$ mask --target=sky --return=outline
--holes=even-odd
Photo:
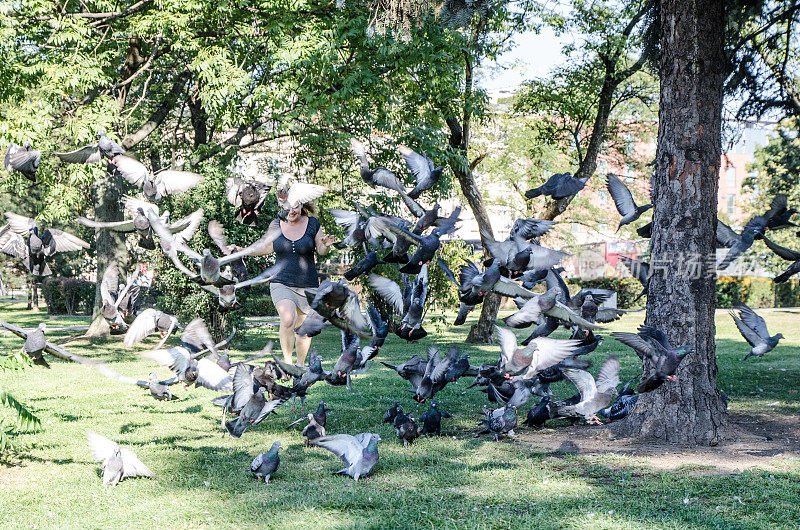
[[[556,66],[562,64],[565,59],[561,52],[562,45],[571,38],[566,36],[557,37],[549,27],[544,27],[539,34],[531,31],[524,33],[515,38],[517,45],[507,52],[500,56],[496,62],[486,64],[481,68],[478,83],[491,94],[495,95],[501,91],[512,91],[524,81],[537,77],[545,77]]]

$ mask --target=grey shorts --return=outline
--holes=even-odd
[[[269,287],[270,289],[270,295],[274,304],[281,300],[289,300],[294,303],[297,308],[301,313],[306,314],[311,310],[305,294],[307,288],[287,286],[283,284],[272,282]]]

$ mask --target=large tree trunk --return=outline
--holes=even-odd
[[[716,445],[720,439],[720,430],[725,422],[725,411],[716,383],[717,369],[715,357],[715,229],[717,218],[717,192],[721,147],[721,116],[725,60],[723,46],[723,0],[663,0],[661,4],[661,38],[659,129],[655,171],[652,181],[654,204],[651,268],[647,308],[647,323],[664,331],[673,345],[689,345],[696,350],[681,363],[677,382],[668,382],[655,391],[641,395],[635,411],[618,428],[620,433],[682,444]],[[645,375],[651,371],[651,366],[645,365]]]
[[[123,266],[127,260],[127,250],[125,244],[125,234],[104,229],[96,229],[96,245],[97,279],[92,322],[85,336],[93,337],[108,336],[110,332],[109,325],[100,313],[102,302],[100,287],[105,268],[115,262]],[[106,222],[122,220],[122,213],[119,205],[123,187],[122,177],[115,173],[110,163],[103,178],[95,182],[94,210],[96,220]]]

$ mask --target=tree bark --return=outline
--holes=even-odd
[[[86,337],[97,337],[108,336],[110,332],[109,325],[100,313],[102,302],[100,287],[105,268],[115,262],[123,266],[127,260],[127,250],[125,244],[125,234],[104,229],[96,229],[96,244],[97,278],[94,306],[92,316],[92,322],[86,333]],[[122,177],[113,171],[113,167],[109,164],[103,178],[95,182],[94,193],[95,215],[96,219],[106,222],[121,220],[123,216],[119,205],[123,187]]]
[[[450,131],[449,143],[452,148],[458,151],[460,156],[451,158],[450,166],[472,211],[478,225],[481,241],[484,249],[488,248],[487,242],[494,242],[492,226],[473,173],[474,166],[469,163],[468,154],[470,131],[471,114],[469,101],[472,95],[473,79],[473,67],[471,57],[465,51],[465,86],[463,120],[461,124],[455,116],[447,117],[446,122]],[[478,322],[471,327],[466,341],[472,343],[486,343],[490,342],[494,325],[500,305],[500,297],[493,294],[486,297],[482,305],[481,312]]]
[[[641,395],[636,410],[616,427],[619,433],[689,445],[717,445],[726,421],[725,409],[716,383],[717,371],[715,355],[715,234],[719,167],[721,156],[721,117],[725,60],[723,45],[724,11],[723,0],[663,0],[661,4],[661,36],[659,128],[655,170],[652,180],[654,204],[651,264],[652,276],[649,283],[646,322],[664,331],[673,345],[688,345],[696,349],[680,365],[677,382],[667,382],[655,391]],[[647,363],[644,368],[645,377],[652,367]]]

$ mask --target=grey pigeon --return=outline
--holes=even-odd
[[[495,336],[500,346],[501,351],[499,365],[500,370],[509,378],[515,375],[521,375],[523,379],[530,379],[534,377],[542,370],[554,365],[571,356],[581,342],[577,340],[559,340],[546,337],[539,337],[531,341],[528,346],[522,348],[518,347],[516,335],[509,329],[495,326]]]
[[[541,195],[550,196],[556,200],[565,198],[576,194],[584,188],[589,176],[582,179],[576,179],[569,173],[553,174],[544,184],[536,188],[526,191],[525,197],[530,199]]]
[[[427,155],[417,153],[405,146],[400,146],[398,149],[405,161],[407,167],[416,179],[416,184],[412,191],[408,193],[409,197],[416,199],[425,191],[434,186],[441,176],[444,166],[436,166]]]
[[[611,354],[604,362],[598,372],[597,379],[593,378],[589,372],[582,370],[570,368],[561,369],[564,374],[579,390],[581,399],[577,404],[556,408],[556,414],[562,416],[583,417],[589,424],[603,424],[596,414],[610,404],[617,392],[616,388],[619,383],[619,359]]]
[[[576,325],[586,329],[598,329],[602,326],[590,322],[558,300],[558,291],[550,290],[542,294],[533,296],[522,304],[518,311],[503,319],[508,326],[516,328],[526,327],[541,320],[543,316],[555,318],[561,321]]]
[[[422,429],[421,434],[432,434],[439,435],[441,432],[441,422],[442,418],[451,418],[450,414],[439,409],[436,401],[432,399],[430,408],[420,416],[420,420],[423,426]]]
[[[91,431],[87,431],[87,439],[90,450],[95,461],[101,462],[104,486],[115,486],[124,478],[129,478],[142,476],[147,477],[155,476],[150,469],[140,461],[136,455],[130,450],[105,437]]]
[[[354,436],[346,434],[341,434],[324,436],[311,441],[309,444],[324,448],[332,452],[341,459],[346,466],[335,473],[340,474],[346,474],[356,481],[361,477],[367,476],[372,470],[379,459],[378,448],[377,444],[382,440],[378,434],[370,433],[361,433],[360,435]]]
[[[776,283],[782,283],[787,281],[792,276],[800,272],[800,252],[788,249],[779,245],[764,237],[764,241],[768,248],[774,252],[778,256],[785,260],[794,262],[787,268],[787,270],[775,277],[773,281]]]
[[[407,340],[415,340],[419,337],[414,333],[422,329],[422,319],[428,292],[428,273],[427,264],[423,266],[412,284],[407,276],[403,275],[405,287],[402,291],[400,286],[392,280],[375,274],[370,274],[368,281],[370,285],[394,310],[401,318],[401,324],[396,333]]]
[[[26,339],[22,349],[24,353],[30,357],[35,364],[49,368],[49,365],[41,353],[46,352],[61,358],[69,358],[70,356],[64,351],[62,347],[49,342],[45,338],[46,325],[43,321],[33,331],[26,331],[20,327],[0,320],[0,326],[6,329],[21,338]]]
[[[306,446],[310,445],[310,441],[326,435],[324,425],[321,425],[316,419],[314,413],[308,413],[305,417],[301,417],[288,425],[290,426],[294,425],[306,419],[310,422],[302,429],[301,434],[306,437]]]
[[[106,132],[101,130],[97,135],[97,143],[89,144],[70,152],[64,153],[53,153],[63,161],[69,163],[77,163],[88,164],[101,162],[103,158],[111,160],[118,155],[124,155],[125,151],[121,146],[110,139],[106,134]]]
[[[738,317],[732,309],[729,312],[741,334],[751,347],[751,351],[745,356],[745,360],[751,356],[761,357],[766,353],[774,349],[784,336],[780,332],[774,336],[770,336],[764,319],[755,313],[752,309],[743,304],[733,308],[739,312]]]
[[[413,444],[413,441],[420,436],[420,429],[413,416],[410,414],[405,417],[405,421],[399,423],[395,423],[397,439],[402,440],[404,447],[410,444]]]
[[[619,179],[616,175],[609,173],[607,176],[607,181],[606,185],[609,193],[614,201],[616,207],[622,218],[619,224],[617,231],[623,226],[637,220],[643,213],[652,208],[652,204],[640,206],[636,204],[630,191],[623,181]]]
[[[246,178],[237,176],[226,179],[226,197],[229,203],[233,205],[236,209],[235,217],[237,221],[247,226],[255,227],[257,217],[272,186],[256,178]]]
[[[5,155],[4,166],[7,171],[17,171],[21,173],[30,180],[35,181],[35,176],[41,161],[41,152],[37,150],[32,149],[30,142],[26,140],[22,147],[12,142],[9,146]]]
[[[167,349],[157,349],[141,354],[160,365],[169,367],[188,386],[193,384],[217,391],[223,390],[230,387],[232,382],[231,377],[213,360],[199,357],[208,351],[216,353],[217,346],[213,341],[203,320],[198,318],[189,323],[182,334],[180,345]]]
[[[253,473],[258,481],[263,480],[265,484],[268,484],[272,474],[276,472],[280,464],[279,451],[282,447],[279,441],[275,441],[272,445],[270,450],[266,453],[261,453],[254,458],[249,468],[251,473]]]
[[[673,381],[677,380],[676,370],[685,357],[694,352],[693,348],[686,346],[682,346],[678,348],[673,348],[664,333],[654,327],[641,325],[638,329],[638,334],[623,332],[615,332],[611,334],[617,340],[631,347],[642,360],[649,358],[653,366],[653,371],[648,377],[643,379],[637,387],[637,392],[642,393],[654,390],[660,386],[666,381]]]
[[[513,406],[507,406],[491,411],[484,408],[484,413],[487,418],[480,423],[485,427],[476,433],[476,436],[481,434],[488,433],[494,434],[495,442],[499,441],[499,435],[505,434],[511,437],[515,436],[513,429],[518,425],[517,409]]]
[[[127,347],[131,347],[153,333],[157,332],[161,335],[162,341],[155,348],[159,349],[174,330],[180,328],[178,320],[175,316],[159,311],[153,308],[147,308],[138,314],[135,320],[129,327],[123,342]]]
[[[141,188],[146,198],[152,201],[159,202],[166,196],[184,192],[202,182],[203,176],[197,173],[173,170],[163,170],[153,175],[143,164],[134,158],[123,154],[113,156],[111,163],[118,173],[130,183]]]
[[[21,259],[25,268],[34,276],[45,276],[53,274],[47,262],[49,258],[60,252],[71,252],[89,248],[89,244],[76,236],[58,229],[50,228],[42,230],[34,219],[10,212],[4,213],[9,223],[0,230],[0,252],[9,256]]]

